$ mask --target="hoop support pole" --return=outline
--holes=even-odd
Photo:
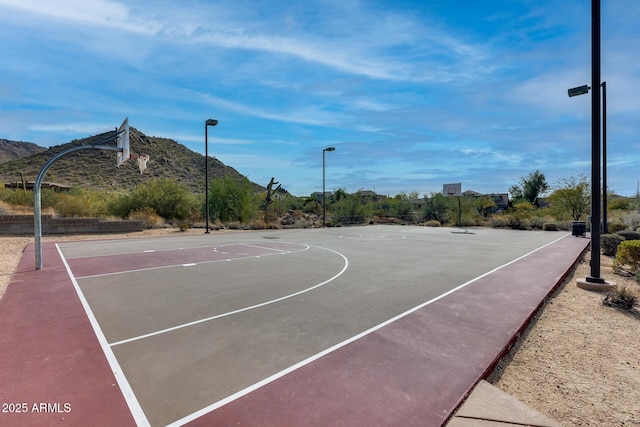
[[[97,144],[76,146],[67,149],[55,155],[45,163],[39,172],[34,183],[34,229],[35,251],[35,266],[36,270],[42,269],[42,233],[41,210],[41,185],[47,171],[52,165],[56,161],[65,155],[77,151],[87,149],[96,149],[108,151],[122,151],[122,149],[117,147],[101,145],[100,144],[108,142],[108,139]]]

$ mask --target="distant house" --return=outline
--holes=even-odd
[[[537,197],[533,204],[533,205],[538,207],[539,208],[548,208],[550,207],[550,203],[548,199],[547,198],[543,198]]]
[[[425,201],[425,199],[423,198],[415,198],[417,199],[413,199],[409,200],[409,201],[413,207],[413,210],[416,211],[420,211],[424,205]]]
[[[323,193],[321,192],[315,192],[311,194],[311,197],[315,198],[318,202],[322,203],[323,199]],[[327,201],[329,200],[333,193],[329,192],[325,192],[324,194]]]
[[[509,198],[507,193],[496,193],[484,194],[476,192],[472,190],[467,190],[461,193],[463,196],[475,198],[488,197],[492,199],[495,204],[495,208],[491,209],[492,213],[500,212],[507,209],[509,205]]]
[[[387,196],[383,195],[379,195],[374,192],[376,191],[366,190],[360,190],[355,194],[358,194],[363,202],[366,201],[378,202],[387,198]]]
[[[286,190],[282,188],[279,188],[272,194],[272,198],[276,200],[283,200],[290,196],[290,193]]]
[[[51,189],[57,192],[62,192],[71,191],[72,187],[57,183],[51,182],[41,182],[41,189]],[[11,182],[4,184],[5,188],[16,189],[23,189],[23,182]],[[35,182],[31,181],[26,181],[24,187],[28,190],[34,191]]]

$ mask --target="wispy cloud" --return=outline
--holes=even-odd
[[[209,135],[217,157],[258,180],[274,176],[297,195],[317,190],[323,147],[336,146],[329,159],[331,185],[353,189],[370,186],[383,192],[439,190],[444,181],[465,180],[465,187],[481,191],[502,191],[531,170],[540,168],[552,182],[558,176],[589,172],[590,96],[567,98],[567,88],[590,83],[590,5],[576,0],[523,2],[467,3],[463,9],[453,2],[365,1],[270,2],[268,8],[238,0],[167,2],[104,0],[72,1],[0,0],[0,55],[4,61],[0,71],[0,125],[6,137],[46,144],[61,143],[116,127],[125,116],[142,132],[173,138],[199,152],[203,151],[203,120],[214,116],[221,124]],[[603,4],[603,79],[608,81],[608,106],[610,179],[634,188],[640,159],[632,153],[640,149],[637,133],[640,63],[634,54],[639,38],[640,7],[630,0]]]

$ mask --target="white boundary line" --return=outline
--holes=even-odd
[[[292,251],[288,251],[280,250],[276,253],[267,253],[259,255],[251,255],[241,256],[233,258],[229,258],[210,260],[193,263],[172,264],[153,267],[140,268],[140,269],[127,270],[84,276],[76,277],[79,279],[93,278],[114,275],[125,274],[143,271],[190,266],[201,264],[236,261],[254,258],[259,258],[265,256],[283,255],[306,251],[311,247],[307,244],[298,244],[305,247],[303,249]],[[212,246],[214,252],[217,252],[217,248],[230,245]],[[261,248],[264,249],[269,249],[276,250],[271,248]],[[229,252],[219,252],[225,254]],[[240,244],[239,245],[247,246],[248,245]],[[134,253],[140,253],[139,251]],[[72,259],[78,259],[77,257]]]
[[[178,427],[194,420],[260,388],[314,361],[378,330],[459,290],[481,279],[516,262],[544,248],[553,244],[570,235],[567,234],[559,238],[527,253],[513,260],[472,279],[447,292],[421,304],[382,323],[360,333],[321,352],[283,370],[227,397],[166,426],[168,427]]]
[[[157,331],[126,339],[109,344],[112,347],[166,333],[214,320],[265,306],[273,304],[291,298],[318,288],[331,282],[343,274],[347,269],[349,265],[348,259],[342,254],[334,250],[315,246],[317,248],[329,251],[341,256],[344,260],[344,265],[341,271],[330,278],[320,283],[297,292],[274,299],[250,306],[198,320]]]
[[[70,268],[59,247],[56,243],[56,248],[76,291],[106,358],[133,417],[138,426],[151,426],[129,383],[124,374],[97,321]]]

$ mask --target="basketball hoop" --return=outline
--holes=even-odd
[[[147,168],[147,162],[149,161],[150,157],[151,156],[147,155],[141,154],[143,155],[138,155],[136,159],[141,175]]]

